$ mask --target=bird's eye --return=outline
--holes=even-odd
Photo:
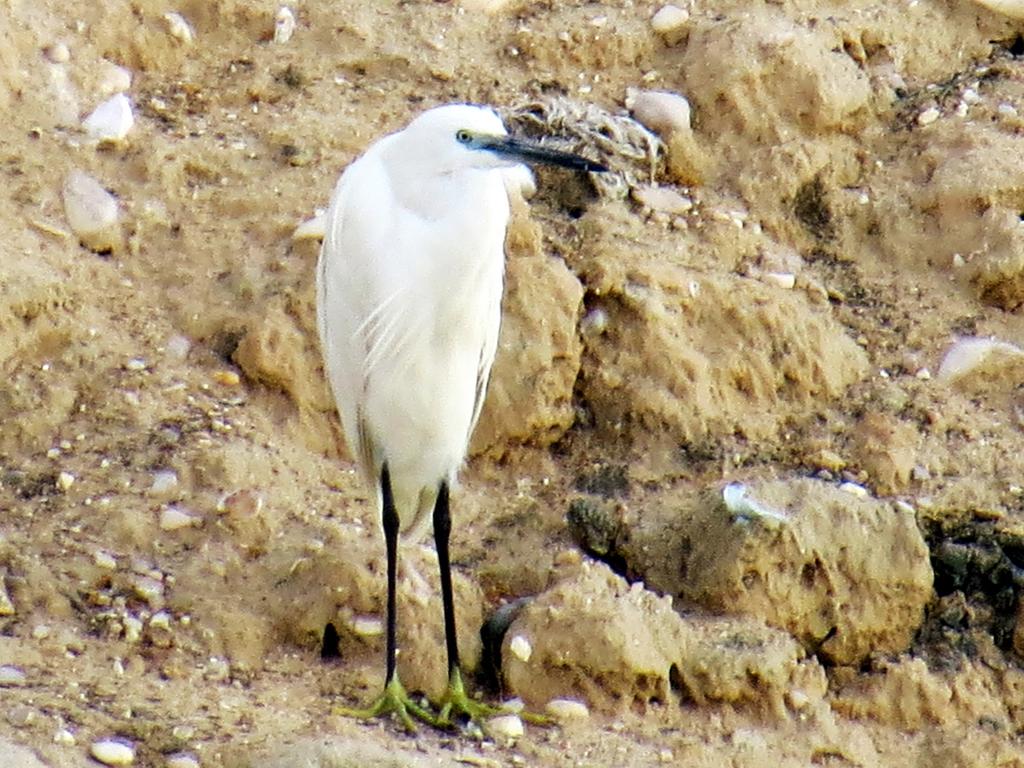
[[[471,141],[472,137],[469,131],[461,129],[456,132],[455,137],[458,142],[463,144],[467,144]]]

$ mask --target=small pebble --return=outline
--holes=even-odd
[[[19,728],[31,725],[36,719],[37,714],[35,710],[27,706],[16,706],[7,712],[6,716],[9,724]]]
[[[796,276],[791,273],[768,272],[763,275],[764,280],[785,289],[794,289],[796,282]]]
[[[126,68],[104,59],[100,63],[100,76],[97,90],[103,95],[111,95],[125,92],[130,89],[132,81],[132,72]]]
[[[291,238],[295,241],[310,239],[316,240],[321,239],[326,235],[324,213],[318,213],[314,217],[299,224],[294,231]]]
[[[70,52],[66,44],[62,42],[58,42],[48,46],[45,50],[45,54],[51,62],[60,64],[68,62],[70,58]]]
[[[73,746],[77,743],[73,733],[69,730],[65,728],[58,729],[53,737],[53,743],[63,746]]]
[[[263,509],[263,495],[253,490],[243,489],[224,496],[218,503],[216,509],[218,513],[241,517],[247,517],[256,515]]]
[[[15,614],[15,607],[7,589],[3,573],[0,573],[0,616],[10,616]]]
[[[607,329],[609,321],[608,313],[604,309],[597,307],[586,314],[580,322],[580,330],[586,336],[597,336],[603,334]]]
[[[839,489],[858,497],[863,498],[867,497],[869,495],[869,491],[864,486],[848,481],[840,484]]]
[[[98,106],[83,122],[83,127],[90,138],[99,143],[114,143],[122,141],[133,127],[135,120],[131,104],[128,98],[122,93],[118,93]]]
[[[652,186],[641,186],[633,189],[631,194],[635,200],[643,206],[652,210],[670,214],[679,215],[689,212],[694,207],[691,199],[669,188]]]
[[[57,488],[63,492],[67,492],[73,485],[76,479],[72,473],[65,471],[61,471],[58,475],[56,482]]]
[[[277,12],[275,19],[274,42],[280,44],[287,43],[291,38],[294,32],[296,24],[294,13],[287,7],[282,6]]]
[[[131,765],[134,761],[135,756],[134,749],[130,746],[124,743],[112,740],[102,740],[93,743],[90,748],[90,755],[98,761],[106,765],[115,766]]]
[[[174,12],[165,13],[163,17],[168,29],[168,33],[178,42],[183,45],[191,44],[194,40],[195,36],[193,29],[186,19],[180,13]]]
[[[51,628],[45,624],[39,624],[32,628],[32,637],[37,640],[43,640],[51,636]]]
[[[922,126],[926,126],[936,121],[940,115],[939,109],[935,107],[930,107],[919,114],[917,120],[918,124]]]
[[[177,753],[167,757],[165,764],[167,768],[200,768],[200,762],[192,755],[184,753]]]
[[[145,360],[141,358],[133,358],[126,362],[124,366],[126,370],[136,372],[143,371],[147,368],[147,364]]]
[[[65,213],[71,230],[87,248],[97,252],[104,252],[113,250],[119,239],[119,208],[117,200],[98,183],[94,178],[79,170],[73,170],[66,179],[63,188],[63,198]]]
[[[191,342],[187,337],[180,335],[174,335],[169,338],[165,345],[165,351],[168,356],[177,360],[182,361],[187,357],[191,348]]]
[[[963,102],[969,105],[973,105],[978,103],[981,101],[981,97],[975,89],[971,88],[966,88],[961,95],[961,98]]]
[[[654,31],[664,37],[669,45],[673,45],[681,40],[690,17],[689,12],[674,5],[665,5],[657,11],[651,19],[651,25]]]
[[[162,582],[149,576],[135,575],[131,578],[131,583],[135,594],[147,602],[153,607],[162,607],[163,601],[164,586]]]
[[[167,494],[177,488],[179,480],[176,472],[168,469],[164,469],[153,472],[150,493],[157,495]]]
[[[691,133],[691,109],[688,100],[680,94],[662,91],[651,91],[627,88],[625,104],[636,120],[665,139],[676,133],[687,134]]]
[[[0,686],[15,686],[24,683],[26,679],[25,673],[19,668],[12,665],[0,665]]]
[[[532,647],[528,639],[522,635],[516,635],[510,640],[509,648],[513,655],[521,661],[528,662],[532,654]]]
[[[493,738],[514,739],[521,737],[524,733],[524,728],[522,720],[519,716],[512,714],[494,716],[486,721],[485,727],[487,734]]]
[[[161,510],[159,521],[160,528],[165,531],[174,531],[186,528],[200,526],[202,522],[202,518],[177,507],[171,506]]]
[[[384,631],[383,623],[378,617],[357,616],[352,619],[351,626],[352,630],[357,636],[364,637],[374,637],[382,635]]]
[[[124,638],[127,643],[137,643],[141,638],[143,627],[143,623],[135,616],[128,615],[124,617],[123,621],[124,633]]]
[[[219,384],[231,387],[238,386],[240,382],[240,377],[237,372],[230,370],[223,370],[221,371],[216,371],[213,375],[213,379]]]
[[[93,560],[94,564],[101,568],[108,570],[116,570],[117,562],[115,558],[109,553],[103,550],[97,550],[93,552]]]
[[[1004,102],[998,105],[997,110],[998,114],[1002,117],[1009,118],[1018,117],[1018,110],[1013,105]]]
[[[585,704],[579,701],[571,699],[553,699],[546,703],[545,709],[551,716],[560,721],[575,720],[581,720],[589,717],[589,709]]]

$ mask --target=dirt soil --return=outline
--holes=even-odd
[[[1024,23],[970,0],[698,2],[652,20],[662,4],[498,0],[294,3],[295,33],[275,41],[275,2],[202,2],[5,0],[0,15],[0,707],[0,766],[92,766],[112,740],[139,766],[549,765],[554,766],[1024,766],[1024,78]],[[317,239],[292,235],[326,203],[340,171],[372,141],[431,106],[456,100],[499,105],[516,131],[549,134],[611,166],[613,184],[545,171],[511,226],[504,326],[487,405],[453,502],[457,600],[464,649],[490,699],[516,695],[537,711],[563,698],[562,725],[485,737],[361,722],[334,712],[375,696],[382,679],[383,548],[371,500],[347,458],[318,357],[312,288]],[[407,685],[435,696],[444,681],[443,637],[430,549],[412,548],[401,592],[402,672]],[[116,199],[120,219],[97,239],[72,230],[64,189],[73,170],[87,173]],[[117,92],[130,98],[136,121],[122,141],[96,145],[81,120]],[[640,125],[627,121],[627,88],[685,95],[689,116],[629,96]],[[501,607],[500,659],[481,645],[478,628]],[[321,656],[328,622],[339,636]]]

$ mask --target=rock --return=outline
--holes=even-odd
[[[160,512],[159,521],[160,528],[165,531],[175,531],[188,528],[201,526],[203,521],[201,517],[193,514],[179,507],[174,506],[170,506],[165,508]]]
[[[30,748],[15,743],[4,737],[0,737],[0,753],[3,757],[5,768],[49,768],[47,764],[41,761]]]
[[[135,759],[134,749],[129,745],[118,741],[108,740],[102,740],[93,743],[90,748],[90,755],[104,765],[115,766],[131,765]]]
[[[189,45],[194,42],[195,36],[193,28],[183,16],[177,12],[169,12],[162,15],[167,28],[168,34],[178,43],[182,45]]]
[[[513,740],[524,735],[524,727],[521,718],[517,715],[511,714],[494,716],[485,722],[485,730],[490,737],[506,740]]]
[[[805,709],[822,702],[828,687],[828,682],[823,668],[816,661],[805,659],[804,649],[786,632],[768,627],[758,620],[736,617],[686,617],[685,652],[681,654],[677,666],[678,683],[686,695],[699,706],[715,703],[753,706],[772,716],[785,718],[788,708]]]
[[[582,286],[563,261],[545,256],[528,256],[510,260],[507,267],[504,309],[498,349],[482,414],[471,443],[471,453],[499,457],[514,445],[525,444],[543,447],[557,441],[574,421],[573,394],[583,346],[576,329],[584,294]]]
[[[0,617],[11,616],[16,612],[14,604],[9,594],[6,583],[7,579],[6,574],[0,570]]]
[[[577,574],[538,596],[533,602],[524,607],[508,631],[502,656],[504,678],[509,691],[536,708],[553,699],[571,697],[605,711],[669,701],[671,670],[681,652],[683,633],[682,621],[672,609],[670,602],[636,585],[632,587],[602,564],[584,562]],[[511,652],[510,644],[513,637],[525,637],[534,650],[526,661]]]
[[[686,29],[690,16],[689,12],[674,5],[665,5],[658,10],[651,19],[651,26],[654,31],[663,37],[668,45],[675,45],[685,37]]]
[[[294,13],[287,6],[282,6],[278,10],[275,16],[275,23],[273,40],[277,44],[283,44],[289,42],[294,32],[296,24]]]
[[[861,469],[866,471],[877,492],[881,494],[893,494],[905,489],[910,481],[917,459],[920,437],[917,426],[885,413],[869,412],[862,417],[853,431],[854,459]]]
[[[89,137],[93,140],[100,143],[115,143],[123,140],[135,123],[131,103],[123,93],[118,93],[98,106],[83,122],[83,127]]]
[[[545,706],[545,711],[552,717],[559,721],[563,722],[575,720],[584,720],[588,718],[590,714],[587,706],[582,702],[571,699],[551,699]]]
[[[958,383],[970,389],[970,381],[976,382],[1003,378],[1008,378],[1015,382],[1020,382],[1021,367],[1024,362],[1024,350],[1013,344],[993,339],[975,338],[962,338],[953,344],[947,351],[940,365],[937,376],[940,381]]]
[[[692,132],[690,104],[684,96],[675,93],[660,91],[648,91],[628,88],[625,104],[635,119],[643,125],[658,134],[663,140],[668,141],[675,135],[688,135]]]
[[[976,3],[994,12],[1016,19],[1024,19],[1024,4],[1019,0],[975,0]]]
[[[640,434],[662,430],[678,441],[696,441],[711,435],[743,435],[752,440],[771,437],[791,415],[802,414],[810,403],[838,397],[867,371],[867,356],[831,317],[810,304],[808,297],[794,291],[785,293],[753,279],[695,273],[672,264],[648,262],[632,267],[618,266],[597,254],[587,279],[591,311],[602,309],[608,316],[607,328],[603,334],[588,334],[578,390],[592,410],[598,426],[614,434]]]
[[[856,115],[868,106],[872,93],[868,76],[840,46],[831,47],[828,38],[774,10],[762,8],[739,16],[702,19],[691,24],[683,65],[686,95],[702,115],[702,128],[713,136],[722,132],[740,132],[759,142],[783,140],[789,130],[796,128],[816,134],[851,127]]]
[[[0,665],[0,687],[11,686],[17,686],[23,684],[26,680],[26,676],[23,670],[14,665]]]
[[[65,214],[72,230],[84,246],[98,253],[109,252],[117,249],[121,241],[119,222],[119,208],[117,200],[98,183],[94,178],[79,170],[73,170],[66,178],[63,189],[63,195]]]
[[[720,495],[679,503],[667,498],[662,511],[651,505],[629,532],[628,543],[619,549],[631,569],[654,587],[696,602],[715,612],[752,616],[793,635],[805,648],[836,664],[858,664],[871,653],[899,653],[908,647],[922,621],[924,608],[931,598],[933,575],[928,551],[912,511],[869,498],[860,498],[819,480],[801,479],[750,484],[746,496],[769,509],[786,512],[788,522],[757,516],[730,514]]]

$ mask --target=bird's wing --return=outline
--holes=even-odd
[[[366,197],[366,191],[381,188],[375,175],[380,171],[372,156],[365,156],[349,166],[338,181],[326,218],[326,228],[317,271],[317,289],[318,323],[327,372],[339,411],[348,445],[368,480],[375,481],[380,461],[365,415],[368,376],[373,366],[393,351],[395,345],[405,343],[393,320],[395,307],[402,303],[403,284],[389,283],[381,268],[385,262],[371,233],[382,230],[380,201]],[[356,188],[362,191],[360,195],[353,194]]]
[[[484,331],[477,370],[475,397],[472,416],[467,437],[467,442],[472,435],[481,414],[486,395],[492,365],[495,358],[500,333],[501,305],[503,290],[503,280],[488,282],[487,311],[489,316],[484,324]],[[504,252],[499,256],[499,263],[504,264]],[[505,248],[502,242],[501,249]]]

